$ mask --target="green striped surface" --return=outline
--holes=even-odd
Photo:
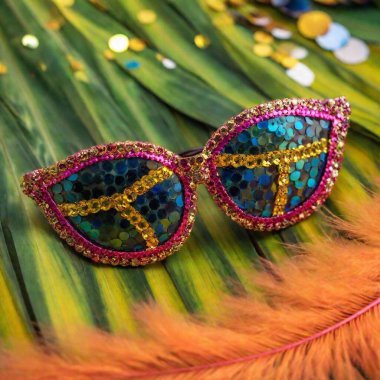
[[[50,164],[79,150],[99,143],[127,140],[145,140],[178,151],[205,144],[213,129],[244,108],[269,99],[287,97],[326,97],[347,96],[353,107],[352,123],[344,165],[337,185],[327,203],[329,209],[344,217],[353,199],[365,198],[379,172],[380,108],[379,49],[375,45],[380,37],[379,11],[375,9],[360,10],[357,18],[351,9],[335,11],[331,15],[349,27],[354,34],[372,43],[370,60],[358,66],[347,66],[299,35],[292,20],[270,8],[265,9],[294,32],[293,40],[311,52],[304,62],[316,72],[316,80],[311,88],[303,88],[286,76],[282,67],[270,60],[252,55],[252,30],[238,25],[221,26],[214,20],[217,15],[201,1],[161,0],[124,0],[102,1],[108,10],[103,11],[92,2],[78,0],[69,8],[64,1],[20,0],[1,0],[0,5],[0,59],[8,68],[8,74],[0,76],[0,310],[0,338],[8,345],[33,339],[37,333],[36,322],[51,329],[58,339],[63,340],[79,326],[97,326],[113,332],[138,331],[132,308],[139,302],[153,300],[169,312],[191,313],[199,311],[214,314],[221,292],[258,291],[247,284],[247,278],[260,269],[260,255],[279,263],[291,254],[283,244],[324,239],[327,230],[320,213],[298,225],[281,232],[264,234],[246,231],[235,224],[218,209],[202,187],[199,191],[199,213],[193,233],[181,251],[163,262],[142,268],[117,268],[95,265],[73,253],[55,234],[33,202],[22,194],[19,187],[19,178],[24,172]],[[148,48],[138,54],[130,51],[117,55],[113,62],[103,57],[109,37],[117,32],[148,40]],[[142,25],[137,20],[137,12],[146,7],[157,12],[157,21],[151,25]],[[25,49],[19,41],[26,32],[38,36],[41,45],[35,50]],[[198,32],[209,36],[212,45],[206,50],[197,49],[192,40]],[[177,62],[176,70],[166,70],[156,58],[157,52]],[[69,64],[68,55],[82,63],[85,74],[75,74]],[[45,27],[49,20],[60,17],[65,23],[58,32]],[[137,58],[142,66],[136,70],[125,69],[124,61]]]

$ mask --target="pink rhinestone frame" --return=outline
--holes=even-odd
[[[217,130],[206,144],[205,153],[209,157],[207,166],[209,170],[208,178],[205,184],[216,202],[224,211],[230,217],[245,228],[263,231],[277,230],[294,224],[308,217],[320,205],[325,201],[332,189],[343,161],[343,153],[347,131],[349,125],[348,121],[351,112],[349,104],[344,97],[333,99],[322,100],[312,99],[286,99],[269,102],[246,110],[231,119]],[[295,209],[280,216],[272,217],[256,217],[246,213],[237,206],[229,196],[222,184],[215,165],[214,159],[228,142],[244,130],[262,121],[275,117],[289,115],[315,117],[332,121],[332,127],[330,132],[328,156],[324,174],[317,188],[311,197]]]
[[[219,206],[234,220],[246,228],[265,231],[283,228],[298,222],[310,215],[317,207],[324,202],[330,192],[335,181],[342,163],[344,146],[350,112],[350,108],[345,97],[323,100],[307,99],[286,99],[269,102],[246,110],[229,120],[213,134],[200,154],[189,157],[182,157],[163,148],[149,143],[127,141],[95,146],[81,151],[49,167],[35,170],[23,176],[21,185],[25,194],[33,198],[43,211],[46,217],[57,233],[63,239],[78,252],[96,262],[115,265],[132,266],[144,265],[161,260],[178,250],[189,236],[195,219],[197,198],[196,191],[197,184],[204,183]],[[98,246],[81,235],[61,213],[48,191],[50,187],[86,167],[100,161],[136,157],[158,161],[169,168],[178,176],[184,186],[184,212],[180,226],[168,241],[154,248],[137,252],[116,251]],[[255,217],[244,212],[233,202],[222,185],[215,164],[215,158],[229,141],[239,133],[260,121],[284,115],[296,115],[317,117],[332,121],[332,129],[330,133],[328,157],[325,172],[318,187],[309,199],[293,210],[283,215],[269,218]]]

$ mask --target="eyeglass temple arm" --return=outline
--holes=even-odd
[[[197,147],[199,148],[193,148],[179,153],[178,155],[182,157],[189,157],[194,156],[202,152],[203,148],[201,147]]]

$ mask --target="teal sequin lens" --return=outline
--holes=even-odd
[[[235,137],[224,146],[220,153],[256,155],[273,151],[280,151],[297,148],[302,145],[319,141],[323,138],[328,139],[331,123],[324,119],[298,116],[284,116],[266,120],[250,127]],[[250,215],[262,217],[272,217],[276,193],[278,189],[278,167],[274,165],[269,167],[261,167],[250,169],[242,166],[237,168],[230,166],[217,169],[223,185],[229,195],[239,208]],[[327,158],[327,153],[322,153],[318,156],[309,158],[291,164],[290,169],[287,204],[284,211],[289,212],[307,200],[317,188],[323,175]]]
[[[73,203],[84,200],[94,199],[104,196],[111,196],[116,193],[121,193],[152,170],[159,168],[161,164],[155,161],[138,158],[128,158],[98,162],[83,169],[51,187],[49,190],[54,200],[58,205],[64,203]],[[160,245],[167,241],[177,230],[180,224],[184,209],[184,189],[178,176],[173,173],[170,177],[152,187],[143,194],[138,196],[131,206],[141,214],[154,231]],[[129,221],[121,217],[120,213],[111,208],[107,211],[102,211],[84,216],[67,217],[71,224],[87,239],[99,246],[109,249],[124,251],[142,251],[148,249],[143,237]]]

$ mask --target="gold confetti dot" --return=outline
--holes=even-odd
[[[98,9],[103,12],[105,12],[107,9],[106,5],[101,1],[99,0],[89,0],[90,3]]]
[[[340,2],[336,0],[316,0],[316,2],[317,2],[324,5],[336,5]]]
[[[162,61],[165,57],[160,53],[156,53],[156,55],[155,56],[158,61]]]
[[[39,41],[37,37],[33,35],[29,34],[27,34],[23,36],[21,42],[23,46],[28,48],[30,49],[34,49],[38,48],[39,44]]]
[[[115,59],[115,55],[111,50],[107,49],[103,52],[103,56],[108,60],[113,60]]]
[[[146,47],[146,42],[143,40],[139,38],[131,38],[129,41],[129,49],[136,52],[140,52],[144,50]]]
[[[108,45],[111,51],[118,53],[119,53],[123,52],[127,50],[129,45],[129,40],[127,36],[123,34],[116,34],[109,38]]]
[[[332,21],[331,17],[327,13],[320,11],[311,11],[305,13],[300,16],[298,20],[297,25],[299,31],[304,37],[312,39],[325,34],[328,31]]]
[[[75,78],[80,81],[86,83],[88,83],[89,82],[88,77],[85,71],[78,71],[74,73]]]
[[[205,36],[201,34],[199,34],[194,37],[194,42],[197,47],[201,49],[203,49],[207,48],[210,44],[210,40]]]
[[[229,0],[229,3],[231,6],[238,7],[242,6],[246,4],[246,0]]]
[[[254,54],[260,57],[269,57],[273,53],[273,49],[270,45],[262,43],[258,43],[253,46],[253,50]]]
[[[75,1],[76,0],[55,0],[56,3],[61,6],[66,7],[72,7],[74,5]]]
[[[253,36],[254,40],[258,43],[263,44],[269,44],[273,43],[274,40],[272,36],[269,34],[265,32],[261,31],[258,31],[253,34]]]
[[[0,62],[0,75],[4,75],[8,73],[8,69],[6,65],[4,63]]]
[[[284,56],[281,60],[281,64],[284,68],[288,68],[289,69],[294,67],[298,62],[298,60],[290,56]]]
[[[47,66],[43,61],[39,61],[38,64],[39,69],[43,72],[47,71]]]
[[[234,24],[234,18],[230,15],[226,13],[222,13],[213,18],[213,24],[218,27],[223,27],[230,26]]]
[[[155,22],[157,18],[157,17],[156,13],[152,10],[148,9],[143,9],[145,10],[141,10],[137,15],[137,18],[140,23],[145,24],[151,24]]]
[[[289,54],[291,53],[293,49],[295,49],[297,45],[291,42],[284,42],[278,45],[277,51],[278,51],[285,54]]]
[[[74,56],[68,55],[67,58],[70,64],[70,66],[73,72],[82,71],[84,68],[83,64],[78,60],[73,57]]]
[[[223,1],[219,0],[207,0],[206,3],[207,6],[211,9],[218,12],[222,12],[222,11],[226,10],[226,6]]]
[[[46,23],[46,27],[51,30],[55,31],[59,30],[62,26],[63,25],[63,21],[61,20],[55,19]]]

